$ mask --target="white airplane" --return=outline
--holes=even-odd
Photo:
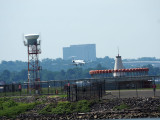
[[[77,65],[76,66],[80,65],[81,66],[85,64],[85,61],[83,60],[72,60],[73,65]]]

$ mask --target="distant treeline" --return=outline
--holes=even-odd
[[[47,69],[49,71],[58,71],[60,72],[62,70],[67,71],[68,69],[72,69],[76,66],[72,65],[72,64],[71,60],[64,60],[60,58],[55,59],[51,59],[47,58],[40,61],[40,65],[41,65],[43,70]],[[27,70],[28,64],[29,63],[21,61],[15,60],[17,61],[2,61],[0,64],[0,73],[4,71],[4,70],[13,71],[11,72],[15,71],[20,72],[25,69]],[[97,58],[97,60],[95,61],[85,61],[86,63],[85,65],[81,67],[83,70],[91,68],[96,68],[99,64],[105,68],[108,69],[113,69],[114,65],[114,58],[111,58],[107,56],[103,58]],[[143,58],[133,59],[123,59],[124,62],[127,61],[160,61],[160,59],[158,59],[154,57],[141,57]],[[124,67],[128,68],[139,67],[141,66],[134,66],[131,64],[128,64]],[[123,56],[121,57],[123,58]]]
[[[51,59],[47,58],[40,61],[39,60],[41,67],[42,65],[42,69],[46,69],[50,71],[58,71],[72,69],[75,67],[72,63],[72,60],[64,60],[60,58],[55,59]],[[26,62],[20,61],[16,60],[18,61],[2,61],[0,64],[0,72],[5,71],[3,70],[16,71],[21,72],[19,71],[26,69],[27,71],[28,63]],[[107,68],[112,69],[114,65],[114,60],[113,58],[105,57],[103,58],[97,58],[97,60],[95,61],[86,61],[85,60],[86,64],[80,68],[84,69],[94,68],[100,63],[103,67]]]
[[[124,61],[160,61],[160,59],[158,59],[155,57],[140,57],[142,58],[134,59],[124,59]]]
[[[83,70],[82,68],[76,67],[72,69],[69,69],[66,71],[63,70],[55,72],[55,71],[42,70],[40,73],[41,82],[42,81],[55,80],[66,80],[77,79],[86,78],[90,78],[89,71],[92,69],[87,69]],[[0,73],[0,82],[2,82],[2,81],[6,83],[13,83],[26,82],[28,77],[27,74],[28,76],[28,72],[27,70],[23,70],[19,72],[15,71],[14,71],[5,70]]]
[[[89,75],[89,71],[92,70],[97,69],[101,70],[99,69],[106,69],[104,66],[103,68],[101,64],[99,64],[94,68],[82,69],[81,67],[77,67],[71,68],[67,70],[55,71],[46,70],[46,69],[41,71],[40,73],[41,81],[54,80],[68,80],[75,79],[88,78],[92,77]],[[2,82],[2,81],[6,83],[13,83],[26,82],[28,77],[27,78],[28,73],[27,70],[15,71],[3,70],[0,74],[0,82]],[[153,67],[152,65],[148,65],[143,67],[148,67],[149,69],[149,75],[160,75],[160,68],[158,67]]]

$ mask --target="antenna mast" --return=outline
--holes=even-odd
[[[117,47],[118,51],[118,57],[119,55],[119,47]]]
[[[35,90],[35,92],[37,95],[40,91],[40,77],[39,72],[41,69],[41,67],[39,63],[38,56],[40,53],[41,55],[41,46],[40,48],[41,43],[39,39],[38,41],[39,35],[37,34],[27,34],[29,35],[25,35],[25,38],[27,41],[24,40],[24,45],[27,46],[28,54],[28,83],[27,90],[31,95],[31,90]]]

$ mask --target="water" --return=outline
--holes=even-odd
[[[117,120],[160,120],[160,118],[135,118],[133,119],[114,119]]]

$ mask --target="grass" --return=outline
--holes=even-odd
[[[2,110],[0,110],[0,116],[14,117],[17,115],[26,111],[33,108],[35,105],[34,103],[30,103],[26,104],[24,103],[20,103],[22,104],[18,104],[17,106],[5,108]]]
[[[63,88],[59,87],[50,87],[49,90],[49,94],[56,94],[56,90],[58,91],[58,95],[59,94],[65,93],[64,92]],[[41,88],[41,93],[44,94],[48,94],[48,88]]]
[[[14,118],[16,116],[21,113],[23,113],[28,110],[35,108],[33,107],[40,103],[37,102],[33,103],[18,103],[14,101],[10,98],[0,98],[0,116],[5,116],[10,118]]]
[[[56,103],[50,103],[52,104],[48,104],[46,107],[39,111],[40,114],[51,114],[52,110],[52,108],[55,108],[56,107]]]
[[[53,98],[58,97],[63,98],[67,97],[66,93],[65,95],[52,95],[49,97]]]
[[[21,96],[25,95],[29,95],[31,94],[27,93],[27,89],[26,88],[22,89],[21,93],[20,91],[10,92],[0,92],[0,97],[7,96],[19,96],[23,95]],[[58,92],[58,94],[64,94],[64,92],[63,88],[59,87],[50,87],[49,90],[49,94],[56,94],[56,89]],[[41,88],[41,94],[48,94],[48,88]],[[34,93],[35,95],[35,92],[33,88],[31,91],[32,96]]]
[[[157,84],[156,87],[156,89],[160,89],[160,84]],[[153,89],[153,88],[152,87],[152,89]]]
[[[75,107],[76,106],[72,103],[67,101],[63,102],[59,102],[56,107],[52,108],[52,111],[51,112],[55,114],[69,114],[73,112]]]
[[[86,113],[84,112],[88,112],[90,111],[90,107],[92,104],[92,102],[87,100],[82,100],[80,101],[72,103],[74,102],[63,101],[62,103],[62,101],[57,103],[58,104],[52,103],[48,105],[38,113],[42,114],[70,114],[76,112],[76,113],[81,112]]]
[[[0,97],[0,102],[2,102],[7,101],[11,99],[10,97],[2,97],[1,99]]]
[[[117,106],[114,107],[114,110],[120,110],[129,109],[129,106],[126,104],[122,103],[121,105]]]
[[[139,90],[149,90],[153,91],[153,88],[137,88],[137,92]],[[136,88],[132,88],[134,89],[120,89],[120,91],[136,91]],[[106,90],[106,92],[110,91],[114,92],[115,91],[119,91],[119,89],[115,90]],[[160,89],[160,88],[156,88],[157,90]]]

